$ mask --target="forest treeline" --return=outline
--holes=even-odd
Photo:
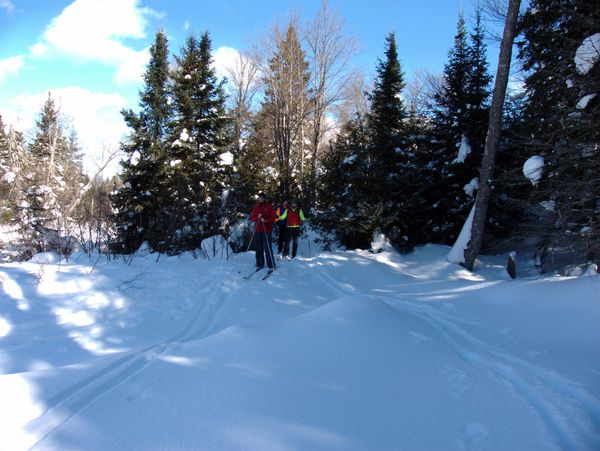
[[[29,136],[0,121],[0,215],[2,223],[18,230],[18,259],[51,247],[67,254],[78,244],[112,253],[130,254],[145,242],[156,251],[170,255],[197,250],[202,240],[219,234],[226,238],[235,250],[245,250],[251,231],[247,217],[257,191],[264,191],[275,201],[297,198],[313,224],[334,241],[350,248],[369,248],[375,234],[383,234],[398,251],[407,252],[424,243],[454,244],[471,209],[479,186],[479,174],[488,124],[493,69],[487,60],[487,34],[481,9],[471,19],[460,14],[442,74],[417,73],[411,81],[405,78],[395,32],[385,36],[385,53],[374,64],[373,80],[350,65],[356,53],[355,38],[344,31],[343,19],[324,2],[319,12],[305,23],[294,17],[272,29],[253,49],[240,53],[225,80],[216,76],[210,32],[188,37],[181,49],[171,49],[164,31],[156,32],[136,109],[121,111],[130,132],[121,144],[122,161],[119,174],[111,180],[84,175],[78,139],[50,93]],[[542,271],[600,260],[600,99],[600,10],[591,2],[583,0],[531,0],[519,16],[512,87],[506,100],[483,245],[484,252],[504,252],[517,249],[532,253]]]

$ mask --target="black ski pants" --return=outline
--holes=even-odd
[[[282,254],[283,251],[286,238],[286,225],[284,224],[282,225],[278,225],[278,254]]]
[[[273,253],[271,245],[271,232],[256,232],[255,235],[256,265],[258,267],[264,267],[266,261],[267,265],[269,269],[274,269],[274,264]]]
[[[298,246],[298,241],[300,233],[300,227],[287,227],[285,236],[286,236],[283,253],[284,257],[289,255],[290,242],[292,242],[292,258],[296,258]]]

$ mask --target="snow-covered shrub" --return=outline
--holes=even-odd
[[[216,235],[211,237],[204,239],[201,244],[201,249],[204,255],[205,256],[210,259],[228,259],[233,254],[233,250],[227,241],[222,235]]]

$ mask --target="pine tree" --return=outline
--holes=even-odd
[[[159,198],[161,173],[166,157],[166,137],[172,114],[172,110],[168,94],[169,90],[168,42],[164,33],[159,31],[150,50],[150,60],[144,76],[144,89],[140,92],[139,113],[128,110],[122,111],[123,118],[131,131],[129,139],[121,145],[125,156],[121,163],[122,169],[121,176],[122,186],[113,197],[113,205],[117,211],[114,218],[118,235],[119,244],[115,250],[126,253],[134,252],[144,241],[148,241],[152,246],[158,248],[161,240],[162,231],[157,218],[161,207]]]
[[[376,70],[377,76],[373,90],[370,96],[371,105],[368,117],[368,128],[374,150],[379,156],[379,160],[385,165],[395,164],[397,152],[394,146],[400,145],[404,128],[403,122],[407,115],[401,93],[405,86],[403,73],[399,62],[394,33],[390,33],[386,38],[385,61],[380,61]]]

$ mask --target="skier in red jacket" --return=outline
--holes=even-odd
[[[256,223],[254,237],[255,235],[256,264],[257,268],[262,268],[265,264],[265,260],[270,271],[273,271],[275,267],[274,262],[273,253],[271,245],[271,234],[275,217],[275,212],[270,202],[268,202],[264,193],[260,192],[258,195],[258,202],[251,212],[250,219]]]

